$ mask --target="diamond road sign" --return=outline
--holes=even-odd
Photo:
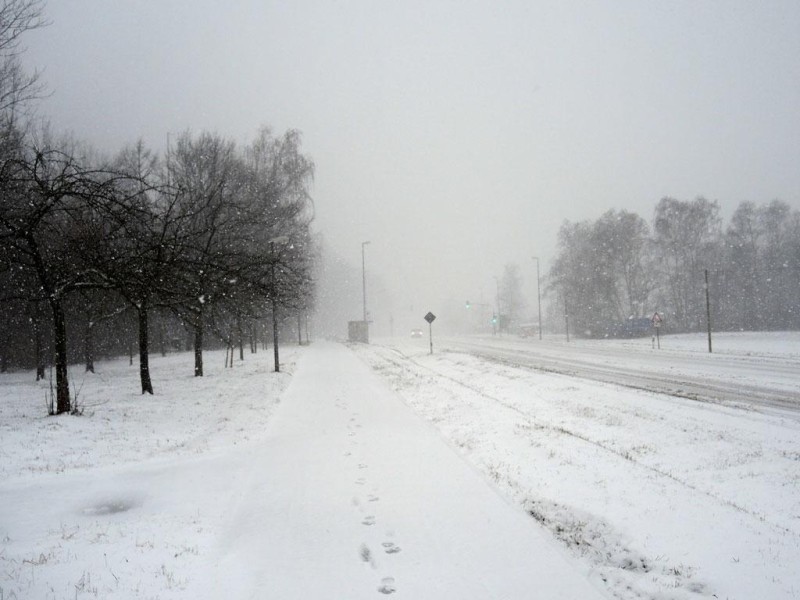
[[[425,316],[424,318],[430,325],[436,318],[436,317],[432,312],[428,312]]]

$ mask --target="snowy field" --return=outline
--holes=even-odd
[[[271,352],[260,352],[224,370],[222,353],[206,352],[206,378],[193,378],[191,353],[152,358],[155,397],[138,394],[138,370],[125,360],[97,364],[98,374],[85,376],[77,365],[70,372],[84,416],[47,417],[44,399],[48,385],[27,372],[0,374],[0,599],[117,598],[369,598],[391,593],[398,598],[689,598],[786,599],[800,597],[800,425],[797,412],[756,412],[547,373],[447,350],[428,355],[427,340],[402,339],[350,347],[323,343],[283,349],[281,374],[272,373]],[[715,352],[791,361],[800,356],[798,336],[738,334],[716,340]],[[695,336],[669,337],[670,351],[685,358],[704,351]],[[611,341],[620,351],[643,352],[636,342]]]
[[[139,394],[138,365],[129,366],[127,359],[96,364],[97,374],[84,374],[79,365],[73,365],[69,374],[84,416],[46,417],[45,397],[50,383],[34,381],[33,372],[0,374],[0,599],[146,598],[188,598],[187,589],[204,569],[204,557],[216,542],[220,524],[233,501],[224,469],[240,469],[247,456],[247,445],[262,438],[281,394],[290,381],[298,348],[290,348],[281,355],[284,373],[272,374],[271,351],[250,355],[232,369],[224,369],[224,352],[205,352],[205,378],[194,378],[192,353],[150,357],[155,396]]]

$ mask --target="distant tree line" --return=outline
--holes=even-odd
[[[718,203],[702,198],[687,202],[667,197],[657,202],[652,225],[633,212],[610,210],[594,221],[565,222],[559,231],[557,256],[549,272],[547,289],[557,314],[568,314],[571,329],[578,334],[600,336],[608,334],[616,325],[629,318],[651,317],[656,310],[663,315],[669,331],[696,331],[706,327],[705,275],[707,271],[713,328],[720,330],[800,330],[800,213],[778,199],[762,205],[742,201],[724,229]]]
[[[153,331],[162,352],[171,346],[184,346],[188,332],[194,351],[194,375],[203,376],[203,350],[208,334],[242,353],[246,338],[255,352],[258,325],[278,310],[298,316],[309,310],[313,301],[312,265],[316,254],[310,228],[314,209],[307,189],[313,176],[313,162],[301,152],[300,135],[294,130],[278,136],[265,127],[248,146],[239,149],[233,142],[213,133],[182,133],[164,156],[158,156],[139,141],[110,158],[101,158],[81,144],[32,127],[27,112],[40,91],[37,74],[25,75],[17,52],[20,34],[41,25],[41,4],[35,0],[7,0],[0,5],[0,287],[0,369],[35,366],[37,379],[44,377],[46,365],[55,366],[54,413],[68,412],[72,409],[67,370],[71,355],[82,352],[87,371],[94,371],[94,357],[125,353],[136,340],[142,393],[154,393],[148,364]]]

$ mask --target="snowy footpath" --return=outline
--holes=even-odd
[[[81,392],[90,409],[83,417],[40,417],[41,391],[22,374],[0,378],[0,453],[5,461],[0,480],[0,599],[55,599],[110,598],[347,599],[392,597],[422,599],[585,599],[609,597],[598,575],[570,558],[549,532],[517,506],[510,504],[430,426],[345,346],[322,344],[291,351],[290,375],[270,373],[264,352],[237,369],[219,370],[200,382],[184,375],[153,398],[122,391],[119,377],[90,379]],[[154,372],[166,381],[170,357],[153,361]],[[131,369],[121,363],[107,366],[129,374]]]
[[[416,416],[344,346],[310,348],[270,425],[268,440],[252,450],[254,465],[221,545],[213,579],[218,589],[211,597],[248,598],[374,598],[381,593],[416,599],[543,598],[562,599],[603,597],[576,566],[568,563],[557,544],[530,517],[504,500],[422,420]]]

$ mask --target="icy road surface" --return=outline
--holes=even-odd
[[[549,372],[606,382],[698,400],[761,409],[776,408],[800,411],[800,352],[792,352],[800,343],[800,335],[785,333],[781,334],[762,334],[757,338],[747,334],[719,334],[713,354],[708,352],[707,339],[703,334],[661,337],[661,349],[654,348],[654,341],[649,338],[626,340],[588,340],[574,339],[568,343],[563,339],[548,335],[543,341],[536,339],[522,339],[516,336],[447,338],[437,341],[437,348],[462,351],[479,357]],[[774,346],[764,345],[765,336],[774,340]],[[781,348],[792,351],[780,352]]]

